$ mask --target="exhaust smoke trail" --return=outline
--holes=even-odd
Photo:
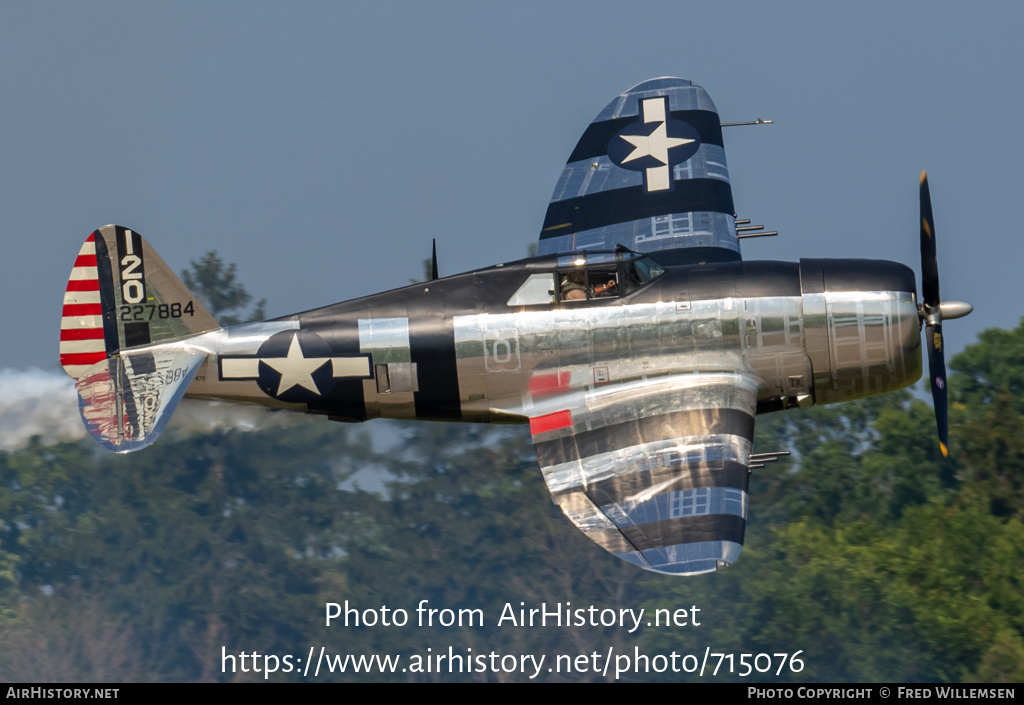
[[[13,451],[25,446],[33,436],[40,436],[45,444],[76,440],[85,437],[86,433],[78,409],[78,402],[73,380],[62,372],[53,372],[36,369],[22,370],[0,368],[0,451]],[[168,426],[168,431],[187,432],[206,432],[221,428],[231,428],[244,431],[252,431],[271,426],[297,423],[296,415],[275,412],[261,407],[195,400],[184,400]]]

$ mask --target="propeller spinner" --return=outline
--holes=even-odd
[[[941,302],[936,252],[935,231],[930,195],[926,173],[922,172],[920,180],[920,219],[922,274],[922,302],[919,308],[921,318],[924,323],[928,354],[930,382],[941,450],[944,457],[948,457],[948,407],[942,333],[942,320],[966,317],[973,309],[973,305],[962,301]]]

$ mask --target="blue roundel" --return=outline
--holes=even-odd
[[[318,400],[331,392],[336,382],[333,374],[332,351],[328,343],[315,333],[307,330],[295,329],[277,333],[263,342],[258,351],[259,367],[257,384],[266,394],[282,401],[294,403],[306,403]]]

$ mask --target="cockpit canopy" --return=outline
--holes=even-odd
[[[558,256],[554,271],[532,273],[507,302],[508,306],[523,306],[546,305],[563,302],[567,304],[626,296],[664,273],[665,269],[651,257],[626,250],[609,252],[605,251],[587,251]]]

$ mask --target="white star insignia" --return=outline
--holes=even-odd
[[[327,357],[315,358],[304,358],[298,339],[298,335],[294,333],[286,358],[260,358],[263,362],[282,375],[276,395],[277,397],[296,386],[302,387],[317,395],[321,394],[311,375],[332,359]]]
[[[645,170],[646,178],[645,183],[648,191],[666,190],[671,186],[668,154],[671,149],[692,143],[694,139],[669,137],[667,133],[667,102],[663,97],[646,99],[641,102],[644,124],[659,123],[650,135],[618,135],[625,141],[634,147],[633,151],[622,160],[622,164],[648,156],[660,162],[662,166],[650,167]]]
[[[663,121],[650,136],[636,135],[621,135],[622,138],[631,144],[636,148],[623,160],[623,164],[646,156],[650,156],[668,166],[668,151],[672,148],[687,144],[695,141],[691,139],[667,137],[667,126]]]
[[[298,332],[292,332],[286,356],[267,357],[229,356],[220,358],[220,378],[226,380],[256,380],[260,378],[260,362],[280,374],[276,392],[266,392],[278,397],[298,387],[320,396],[329,392],[319,389],[313,377],[325,364],[330,363],[330,375],[335,380],[342,378],[371,378],[370,357],[365,355],[328,357],[324,356],[305,357]],[[315,342],[316,335],[312,333],[313,341],[307,340],[307,347]]]

